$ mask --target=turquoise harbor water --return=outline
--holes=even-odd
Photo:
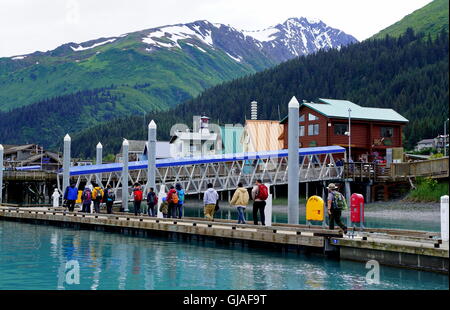
[[[28,290],[33,289],[56,290],[99,290],[110,289],[114,290],[145,289],[149,290],[194,289],[263,289],[323,289],[340,290],[383,289],[449,289],[448,276],[440,274],[380,266],[380,284],[367,284],[366,279],[367,270],[364,263],[330,260],[320,256],[288,254],[261,249],[221,246],[214,243],[191,241],[174,241],[162,238],[151,238],[122,235],[118,233],[110,233],[4,221],[0,221],[0,289]],[[74,273],[79,266],[79,279]]]

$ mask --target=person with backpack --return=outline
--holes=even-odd
[[[92,192],[92,196],[94,203],[94,212],[96,213],[100,213],[100,205],[102,201],[104,193],[102,188],[94,184],[94,188]]]
[[[76,200],[78,199],[78,188],[74,185],[77,185],[73,182],[72,182],[69,184],[71,185],[66,187],[64,195],[65,204],[69,211],[69,212],[73,212],[75,207]]]
[[[268,189],[263,183],[262,185],[262,180],[258,179],[255,186],[253,187],[252,192],[252,199],[254,200],[253,207],[253,215],[254,225],[258,225],[258,211],[260,214],[262,226],[265,226],[265,211],[266,201],[268,197]]]
[[[156,217],[157,215],[157,213],[155,207],[158,203],[158,197],[154,191],[154,188],[151,187],[147,195],[147,201],[148,211],[148,215],[152,217]]]
[[[181,184],[176,184],[176,189],[178,197],[179,200],[176,208],[177,214],[179,219],[181,219],[183,215],[183,208],[185,196],[185,192],[183,188],[182,189]]]
[[[162,200],[162,202],[160,206],[159,211],[162,212],[164,218],[167,218],[168,216],[168,206],[167,197],[163,197]]]
[[[347,228],[341,219],[342,210],[346,209],[346,205],[345,197],[338,191],[336,185],[333,183],[329,183],[328,188],[329,193],[328,196],[327,201],[329,220],[329,229],[333,231],[335,222],[344,232],[344,234],[347,234]]]
[[[204,204],[204,212],[205,218],[206,218],[213,221],[214,215],[218,200],[219,200],[219,196],[217,192],[213,187],[213,183],[209,183],[207,186],[207,190],[204,194],[204,200],[203,198]]]
[[[244,188],[242,183],[239,183],[237,188],[230,202],[230,204],[237,207],[238,215],[238,224],[246,224],[245,219],[245,210],[249,201],[249,195],[247,189]]]
[[[115,198],[115,194],[110,184],[108,184],[104,193],[104,200],[106,204],[107,212],[107,214],[112,214],[113,202],[114,204]]]
[[[141,213],[141,203],[143,199],[143,194],[142,189],[139,183],[135,183],[134,186],[133,192],[134,200],[134,210],[135,216],[139,215],[140,217]]]
[[[171,186],[169,191],[167,195],[168,209],[168,218],[176,218],[176,211],[178,204],[179,200],[177,192],[174,186]]]
[[[91,212],[91,208],[90,208],[92,200],[92,193],[91,189],[87,186],[85,186],[85,188],[82,193],[81,197],[82,203],[82,210],[81,212],[85,213],[89,213]]]

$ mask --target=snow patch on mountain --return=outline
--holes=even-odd
[[[280,32],[280,30],[275,28],[266,28],[268,29],[253,31],[243,31],[244,35],[249,36],[261,42],[267,42],[276,39],[274,35]]]
[[[230,54],[226,52],[225,52],[228,56],[237,62],[241,62],[242,61],[242,57],[241,56],[235,57]]]
[[[79,44],[78,47],[69,46],[73,49],[72,50],[77,52],[79,51],[82,51],[94,48],[105,44],[114,42],[116,39],[117,38],[113,38],[102,42],[96,43],[90,46],[86,47],[84,47],[80,45]]]
[[[198,49],[204,53],[207,53],[207,51],[200,47],[196,45],[190,43],[186,43],[187,45]]]
[[[211,30],[205,29],[201,29],[201,26],[196,25],[191,28],[186,25],[175,25],[173,26],[168,26],[156,29],[149,33],[148,32],[147,36],[141,40],[147,44],[156,45],[166,47],[175,47],[182,48],[178,43],[179,40],[194,39],[199,40],[205,44],[213,47],[213,41],[211,33]],[[170,43],[161,42],[161,39],[170,41]]]
[[[10,58],[13,60],[22,60],[28,56],[23,55],[25,56],[17,56]]]

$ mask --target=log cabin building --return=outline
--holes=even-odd
[[[299,130],[300,134],[299,143],[299,147],[313,147],[337,145],[344,147],[348,150],[349,139],[348,135],[349,113],[350,108],[351,124],[351,156],[353,161],[370,161],[379,156],[383,157],[386,156],[386,149],[393,148],[402,147],[402,131],[408,120],[392,109],[380,108],[363,107],[346,100],[324,99],[318,99],[318,102],[304,102],[300,104],[299,113]],[[288,148],[288,117],[286,117],[280,122],[283,126],[283,132],[279,138],[283,143],[284,150]]]

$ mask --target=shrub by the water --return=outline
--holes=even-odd
[[[449,185],[448,181],[440,182],[434,179],[430,178],[417,178],[416,183],[416,189],[412,190],[406,199],[410,201],[431,202],[439,202],[441,197],[449,194]]]

